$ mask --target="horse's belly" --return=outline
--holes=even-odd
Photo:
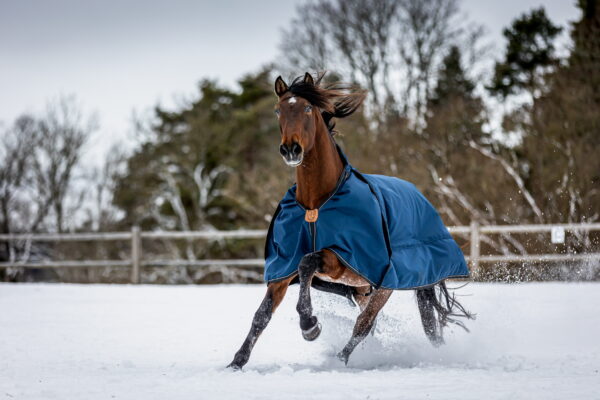
[[[339,283],[354,287],[369,286],[370,284],[367,280],[345,267],[342,274],[338,276],[333,277],[329,275],[321,273],[316,273],[316,276],[322,280],[330,282]]]

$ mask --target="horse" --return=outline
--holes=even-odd
[[[239,370],[248,362],[252,349],[283,299],[290,284],[300,283],[297,307],[302,335],[306,341],[314,341],[321,334],[321,325],[313,314],[310,292],[312,288],[341,295],[358,304],[360,309],[350,339],[337,356],[346,366],[352,352],[373,330],[378,314],[396,288],[414,288],[424,331],[430,342],[436,347],[444,343],[442,329],[450,321],[466,329],[465,325],[454,317],[473,318],[448,291],[442,278],[434,282],[416,281],[402,285],[390,271],[391,259],[394,251],[405,251],[391,242],[389,226],[395,221],[385,221],[385,215],[377,221],[378,212],[374,212],[378,233],[367,232],[344,253],[342,247],[332,243],[323,248],[317,248],[317,219],[321,224],[320,231],[340,228],[323,225],[327,214],[331,215],[339,207],[328,202],[346,181],[352,179],[356,182],[347,195],[365,193],[364,197],[369,204],[384,201],[372,194],[378,190],[377,176],[365,178],[350,166],[334,138],[335,119],[347,117],[355,112],[365,100],[366,92],[353,86],[338,83],[327,85],[322,84],[324,73],[319,74],[315,80],[309,72],[292,80],[289,87],[280,75],[275,82],[275,92],[278,99],[275,109],[281,133],[279,152],[286,165],[295,168],[296,185],[287,193],[272,219],[267,239],[265,277],[267,281],[267,291],[253,318],[250,331],[228,367]],[[456,253],[456,244],[443,226],[439,229],[443,237],[439,242],[445,251],[453,252],[455,272],[443,276],[459,277],[468,275],[462,252]],[[380,275],[390,276],[387,283],[373,276],[366,265],[362,271],[348,259],[354,260],[354,253],[361,251],[363,260],[379,260],[373,253],[379,253],[384,264],[389,264]],[[435,225],[442,221],[431,205],[412,187],[409,191],[411,204],[415,198],[424,203]],[[283,208],[297,214],[295,225],[280,220],[292,220],[281,217]],[[292,254],[285,260],[284,271],[271,274],[272,266],[282,261],[286,252]],[[379,237],[377,245],[364,249],[362,243],[375,236]],[[363,209],[350,213],[359,217],[363,214]],[[283,242],[294,251],[280,248]],[[301,246],[305,236],[311,243]],[[304,231],[303,236],[297,236],[296,230]],[[417,270],[416,280],[422,274]]]

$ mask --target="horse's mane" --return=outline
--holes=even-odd
[[[366,91],[359,89],[352,85],[338,82],[320,86],[326,73],[319,73],[314,83],[304,81],[304,76],[300,76],[294,79],[287,90],[294,95],[304,98],[314,106],[319,107],[324,121],[330,133],[334,136],[335,132],[334,130],[335,124],[332,118],[343,118],[353,114],[363,102],[366,96]]]

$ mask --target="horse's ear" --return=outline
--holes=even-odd
[[[304,83],[311,84],[309,85],[314,85],[314,81],[312,75],[310,73],[306,72],[304,78]]]
[[[275,82],[275,93],[280,97],[286,92],[288,91],[288,87],[286,83],[284,81],[281,76],[278,76]]]

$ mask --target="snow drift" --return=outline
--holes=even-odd
[[[477,321],[468,321],[470,335],[457,327],[445,331],[447,345],[435,350],[423,334],[413,292],[395,292],[380,318],[375,336],[370,336],[353,353],[347,368],[334,357],[349,337],[357,312],[343,299],[314,291],[313,306],[324,328],[321,336],[315,343],[302,340],[295,308],[298,288],[293,286],[258,343],[244,371],[238,373],[225,369],[248,331],[252,316],[266,289],[263,285],[232,286],[141,286],[0,284],[0,397],[8,399],[78,399],[217,399],[309,398],[314,399],[463,399],[600,398],[600,311],[600,283],[532,283],[515,285],[473,284],[460,290],[462,304],[477,314]]]

